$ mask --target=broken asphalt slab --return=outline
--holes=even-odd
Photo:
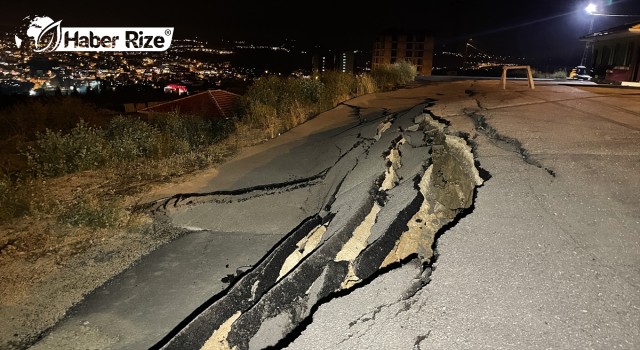
[[[327,176],[334,172],[340,174],[315,198],[324,198],[315,215],[304,220],[259,264],[245,275],[222,296],[210,302],[202,312],[157,345],[166,349],[199,348],[228,348],[249,349],[275,346],[305,320],[319,301],[348,290],[377,274],[380,269],[399,263],[414,255],[426,263],[431,257],[431,239],[438,229],[455,218],[456,214],[470,206],[475,186],[481,184],[470,149],[462,139],[445,133],[442,127],[423,113],[425,103],[391,114],[372,126],[364,124],[356,135],[343,134],[355,141],[350,151],[355,157],[340,157],[326,172]],[[425,141],[417,143],[422,152],[401,154],[400,150],[405,143],[404,128],[422,132]],[[403,178],[398,177],[398,170],[403,168],[404,158],[414,169]],[[210,203],[219,192],[199,199]],[[415,166],[416,159],[407,159],[412,154],[422,166]]]

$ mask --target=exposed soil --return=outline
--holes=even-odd
[[[88,193],[93,198],[109,199],[114,185],[109,183],[109,176],[101,172],[91,171],[45,180],[36,185],[36,194],[43,207],[40,214],[21,218],[0,226],[0,320],[0,349],[25,349],[39,339],[46,331],[62,318],[70,307],[82,300],[84,296],[133,264],[143,256],[176,237],[180,233],[153,221],[143,213],[132,214],[127,210],[119,210],[114,227],[96,228],[68,225],[56,219],[59,210],[68,206],[68,202],[78,197],[79,192]],[[178,186],[186,191],[199,184],[190,182],[193,178],[206,179],[215,176],[215,169],[211,168],[177,179],[171,184],[146,185],[140,194],[123,197],[119,203],[119,208],[126,208],[147,200],[161,198],[166,192],[167,186]]]

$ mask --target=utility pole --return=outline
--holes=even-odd
[[[587,62],[587,58],[591,56],[592,49],[593,45],[593,41],[586,41],[585,46],[580,65],[586,67]],[[589,29],[588,34],[591,34],[593,31],[595,17],[593,14],[591,17]]]

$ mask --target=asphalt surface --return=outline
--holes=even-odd
[[[536,90],[528,90],[525,82],[509,81],[504,91],[496,81],[431,82],[394,92],[364,96],[348,103],[361,106],[367,122],[361,124],[348,106],[341,106],[265,144],[247,150],[220,168],[219,174],[197,191],[201,197],[185,197],[169,202],[167,214],[176,226],[194,231],[150,255],[91,295],[34,348],[145,349],[155,344],[197,308],[229,286],[230,276],[260,264],[265,254],[272,254],[301,223],[321,211],[341,180],[348,190],[362,185],[368,177],[343,177],[350,168],[335,165],[351,156],[363,159],[354,151],[354,137],[372,138],[383,117],[434,100],[430,113],[450,122],[449,133],[464,132],[476,147],[475,154],[481,168],[491,176],[477,191],[473,208],[438,237],[436,262],[428,268],[415,259],[345,293],[315,301],[312,320],[276,336],[295,349],[640,349],[640,97],[640,90],[612,88],[564,86],[536,81]],[[363,173],[375,179],[385,164],[372,161],[361,163]],[[342,204],[346,214],[349,201],[366,201],[343,188]],[[238,191],[243,200],[232,200],[225,191]],[[394,137],[391,133],[380,144],[383,151]],[[251,348],[268,343],[253,341]]]
[[[246,212],[256,213],[250,218],[263,222],[264,231],[290,226],[268,222],[269,213],[289,212],[289,219],[295,217],[298,208],[309,216],[299,216],[299,224],[253,269],[245,275],[220,298],[207,304],[196,316],[158,345],[164,349],[200,348],[205,349],[260,349],[271,346],[280,347],[282,339],[306,321],[318,302],[346,292],[365,281],[375,278],[380,270],[414,255],[425,262],[431,259],[431,239],[438,229],[453,219],[458,213],[472,204],[473,189],[482,182],[475,168],[471,149],[464,140],[454,135],[447,135],[442,124],[427,114],[433,102],[425,98],[403,100],[403,108],[388,102],[386,109],[370,105],[370,97],[349,101],[350,106],[357,105],[365,115],[356,125],[314,135],[306,143],[284,146],[289,152],[279,152],[285,157],[273,159],[256,171],[265,177],[291,175],[286,179],[230,192],[216,191],[199,195],[186,195],[170,200],[166,207],[175,225],[209,225],[210,213],[227,212],[214,225],[238,225]],[[265,209],[265,205],[278,206],[282,200],[282,207]],[[244,210],[228,210],[229,206],[248,209]],[[316,118],[322,123],[326,115]]]
[[[505,92],[488,82],[456,82],[424,88],[442,94],[432,112],[452,121],[452,128],[471,133],[477,145],[476,153],[480,166],[492,175],[478,191],[474,210],[441,236],[437,243],[438,258],[429,284],[407,299],[405,290],[407,275],[419,273],[419,267],[407,265],[401,270],[390,272],[386,283],[373,283],[348,295],[320,306],[309,326],[289,345],[290,349],[640,349],[640,150],[640,91],[610,88],[582,88],[538,84],[535,90],[529,90],[522,84],[508,84]],[[479,128],[472,121],[480,114],[487,122]],[[391,293],[381,300],[380,293]]]

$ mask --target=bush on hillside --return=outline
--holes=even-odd
[[[359,96],[376,92],[377,88],[376,83],[372,76],[368,74],[361,74],[356,76],[356,93],[355,91],[356,96]]]
[[[414,80],[417,74],[417,70],[416,66],[406,61],[402,61],[395,63],[382,65],[372,70],[372,76],[376,83],[378,89],[384,91],[392,90],[405,85]]]
[[[567,79],[568,75],[567,70],[563,68],[562,69],[558,69],[552,72],[546,72],[536,69],[532,69],[532,74],[534,78],[556,79],[563,80]]]
[[[26,154],[29,167],[32,173],[38,176],[56,176],[73,172],[94,169],[105,164],[109,159],[109,145],[106,141],[102,130],[88,126],[82,119],[69,133],[54,132],[48,129],[43,133],[37,134],[37,139],[34,146],[28,148]]]
[[[112,145],[110,156],[117,160],[124,162],[129,162],[142,157],[153,157],[157,148],[155,143],[160,136],[160,131],[149,124],[137,118],[131,118],[119,116],[111,120],[111,121],[105,133],[105,137],[109,140]]]
[[[88,126],[82,119],[69,133],[55,132],[48,129],[43,133],[37,134],[35,144],[25,151],[29,167],[29,172],[36,176],[51,177],[79,171],[95,169],[108,164],[125,163],[147,158],[159,159],[181,154],[200,149],[215,143],[228,136],[233,131],[233,120],[207,120],[197,117],[170,114],[155,116],[151,121],[147,122],[135,118],[119,117],[114,118],[105,129]]]
[[[355,96],[357,88],[355,76],[353,74],[329,71],[320,76],[320,81],[323,87],[320,100],[321,100],[321,110],[327,110],[332,108],[341,102],[345,101]]]

